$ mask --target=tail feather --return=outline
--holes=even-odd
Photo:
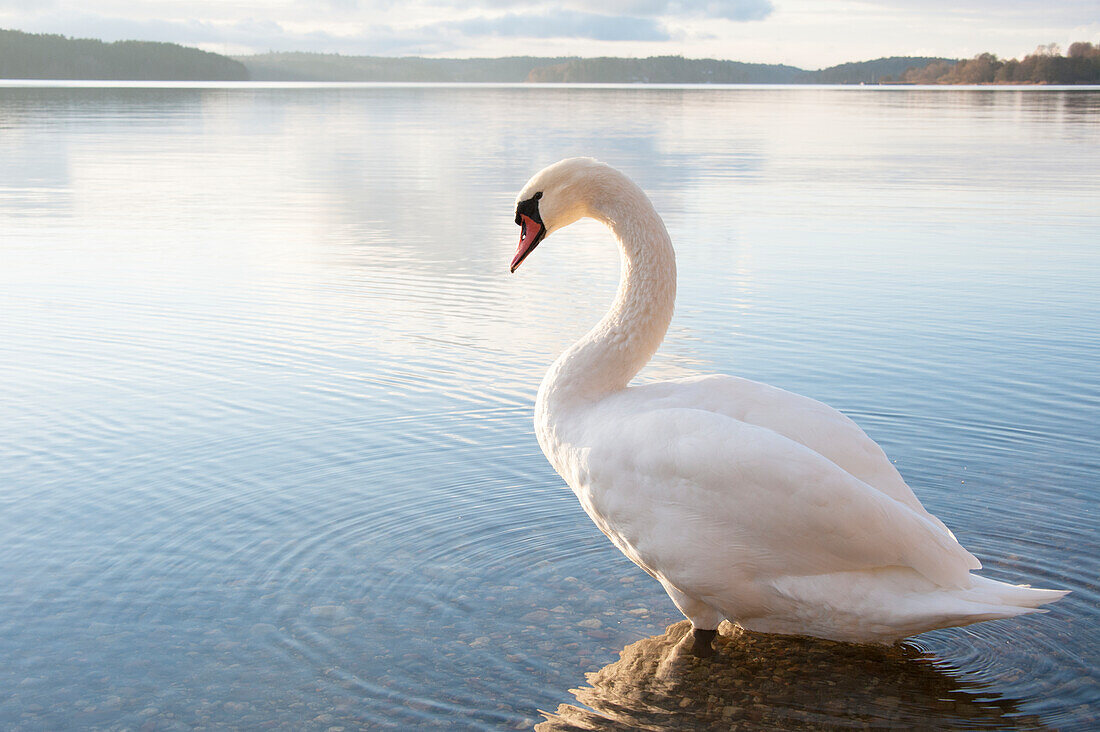
[[[805,577],[785,577],[773,582],[773,588],[791,603],[784,612],[758,617],[738,619],[744,627],[765,632],[804,634],[836,640],[863,642],[888,642],[938,628],[954,627],[1026,614],[1047,612],[1040,607],[1064,597],[1069,592],[1014,585],[971,574],[969,586],[950,589],[936,584],[906,566]]]
[[[942,594],[942,600],[930,602],[933,611],[919,621],[919,625],[927,625],[922,630],[937,628],[963,626],[985,621],[1008,618],[1026,614],[1048,612],[1040,606],[1056,601],[1065,596],[1069,591],[1031,588],[1025,585],[1014,585],[971,574],[972,583],[968,588],[952,590]]]
[[[1031,588],[1027,585],[1014,585],[971,574],[972,586],[957,593],[962,599],[987,605],[1003,607],[1007,610],[1016,610],[1011,614],[1019,614],[1060,599],[1066,595],[1069,591]]]

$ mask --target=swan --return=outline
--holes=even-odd
[[[666,227],[643,190],[615,168],[590,158],[570,158],[535,173],[517,197],[515,221],[522,229],[511,269],[513,273],[546,237],[585,216],[604,223],[616,237],[621,253],[621,279],[614,302],[604,318],[552,364],[538,390],[534,411],[535,434],[543,451],[597,527],[626,556],[659,582],[692,626],[690,654],[706,658],[720,622],[726,619],[751,631],[812,636],[838,641],[886,644],[924,631],[1035,612],[1067,592],[1011,585],[972,573],[982,567],[941,521],[926,511],[882,450],[852,420],[822,402],[732,375],[705,375],[642,385],[628,385],[661,344],[673,313],[676,290],[676,257]]]

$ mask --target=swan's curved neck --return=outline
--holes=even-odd
[[[624,177],[588,202],[588,214],[607,225],[615,235],[621,251],[621,277],[616,297],[610,310],[590,332],[562,354],[548,372],[539,391],[539,401],[548,407],[578,399],[589,401],[624,388],[651,358],[665,335],[673,313],[676,290],[676,268],[674,251],[665,225],[642,190]]]

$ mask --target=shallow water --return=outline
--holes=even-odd
[[[910,725],[923,718],[942,728],[1095,728],[1100,658],[1097,510],[1100,385],[1100,91],[1075,90],[451,88],[376,86],[165,87],[0,87],[0,658],[0,726],[6,729],[377,728],[529,728],[550,712],[549,728],[595,727]],[[589,153],[623,168],[650,192],[679,249],[678,315],[645,379],[719,370],[765,381],[824,400],[851,415],[886,449],[927,507],[945,521],[994,578],[1074,591],[1045,614],[926,634],[889,651],[732,634],[713,670],[660,667],[676,635],[678,615],[659,587],[606,543],[541,456],[530,427],[533,396],[547,364],[604,312],[618,277],[614,248],[598,226],[583,222],[546,243],[511,277],[513,196],[530,174],[551,160]]]

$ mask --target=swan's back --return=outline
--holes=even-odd
[[[768,429],[808,448],[828,459],[853,476],[930,519],[947,530],[940,520],[927,512],[881,448],[850,418],[822,402],[762,383],[726,375],[707,375],[631,387],[608,398],[609,405],[618,400],[631,403],[628,409],[639,410],[669,407],[681,407],[713,412],[736,420]],[[980,568],[980,563],[974,558],[971,568]]]

